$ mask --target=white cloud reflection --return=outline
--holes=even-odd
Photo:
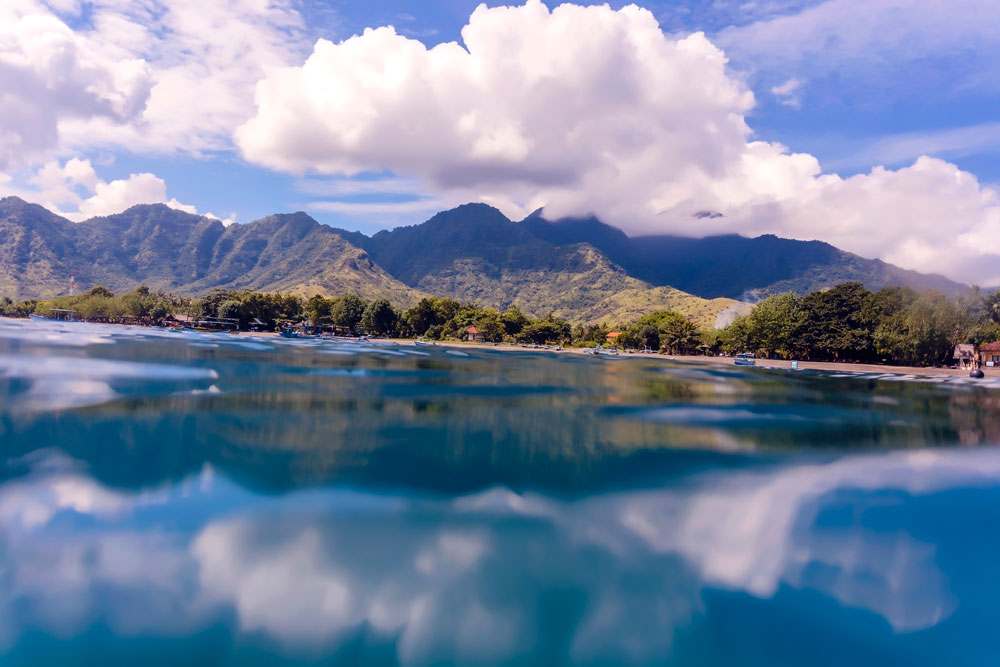
[[[235,614],[241,634],[269,637],[291,652],[331,650],[363,636],[394,645],[401,664],[503,662],[520,656],[568,654],[572,661],[614,659],[644,663],[670,652],[674,631],[713,611],[701,599],[705,589],[741,591],[767,601],[783,588],[815,590],[847,607],[878,614],[898,633],[932,628],[953,613],[957,602],[936,556],[937,546],[903,526],[876,528],[864,517],[884,505],[887,491],[898,503],[954,489],[995,486],[1000,479],[1000,454],[989,450],[904,453],[850,457],[831,462],[707,474],[664,489],[609,493],[569,502],[499,489],[451,500],[342,491],[310,492],[271,499],[218,519],[210,514],[195,531],[142,521],[143,497],[110,491],[83,476],[47,471],[0,487],[0,618],[17,619],[0,638],[9,647],[22,628],[36,625],[62,637],[73,636],[99,617],[117,634],[184,636]],[[187,481],[184,496],[201,486],[200,508],[210,508],[214,487]],[[73,529],[68,517],[90,515],[91,523]],[[846,507],[838,522],[821,518]]]

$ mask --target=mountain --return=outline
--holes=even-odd
[[[220,221],[179,211],[160,204],[135,206],[119,214],[74,223],[12,196],[0,201],[0,293],[16,298],[47,297],[66,292],[72,271],[80,288],[103,284],[114,291],[129,290],[140,284],[184,294],[202,294],[218,287],[290,292],[304,295],[355,292],[369,299],[384,295],[401,305],[411,305],[424,295],[390,276],[370,258],[367,252],[347,241],[339,231],[319,223],[304,213],[276,215],[245,225],[224,226]]]
[[[555,245],[564,246],[585,242],[598,249],[632,276],[656,286],[670,286],[705,298],[724,297],[742,300],[755,300],[771,294],[790,291],[803,294],[848,281],[860,281],[873,291],[891,285],[905,285],[919,290],[936,289],[951,295],[961,292],[966,286],[938,275],[929,275],[903,269],[879,260],[866,259],[820,241],[796,241],[769,235],[752,238],[735,235],[712,236],[699,239],[666,235],[629,237],[620,230],[594,218],[548,221],[537,211],[519,223],[533,235]]]
[[[0,295],[23,298],[55,293],[66,286],[70,275],[65,259],[73,254],[74,238],[72,223],[35,204],[29,204],[17,198],[9,197],[0,200]]]
[[[695,239],[667,236],[628,237],[620,230],[592,218],[549,222],[538,212],[517,223],[485,204],[469,204],[439,213],[426,222],[366,236],[320,224],[304,212],[274,215],[250,223],[225,226],[220,221],[156,205],[136,206],[118,214],[76,223],[11,196],[0,201],[0,294],[17,298],[46,297],[65,292],[73,272],[79,289],[102,284],[117,292],[141,285],[197,296],[217,287],[290,292],[303,295],[356,292],[367,298],[383,296],[406,308],[428,293],[503,309],[512,304],[535,316],[555,315],[574,322],[625,322],[657,309],[673,308],[704,325],[721,324],[746,308],[741,302],[788,290],[802,293],[856,279],[873,290],[893,283],[954,294],[965,287],[939,276],[928,276],[847,253],[825,243],[795,241],[769,236],[750,238],[733,235]]]
[[[642,292],[651,286],[629,275],[592,246],[584,243],[557,245],[538,238],[494,208],[483,204],[468,204],[439,214],[422,224],[378,232],[365,246],[378,263],[399,280],[423,291],[504,309],[512,303],[531,315],[542,317],[550,313],[574,321],[590,320],[583,314],[616,295]],[[614,317],[621,308],[628,307],[624,299],[608,304],[609,316]],[[707,307],[706,312],[723,310],[731,304],[727,302]]]

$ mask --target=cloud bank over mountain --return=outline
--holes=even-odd
[[[257,85],[257,115],[236,132],[236,140],[247,159],[279,171],[348,174],[384,169],[419,178],[444,197],[485,200],[516,216],[544,206],[549,217],[594,214],[635,234],[659,232],[700,235],[734,232],[752,235],[768,233],[799,239],[820,238],[848,250],[922,271],[937,271],[970,282],[1000,283],[1000,259],[987,250],[1000,232],[1000,197],[952,164],[926,157],[901,170],[878,169],[848,178],[824,173],[812,155],[791,153],[780,144],[757,141],[746,119],[756,101],[745,83],[727,68],[726,54],[700,33],[678,38],[664,34],[652,12],[633,6],[616,11],[604,6],[562,5],[551,10],[538,0],[519,7],[477,8],[462,33],[464,46],[449,42],[430,49],[386,26],[336,44],[320,39],[304,65],[273,70]],[[724,214],[707,220],[694,214],[706,209]]]

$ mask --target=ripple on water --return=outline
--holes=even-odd
[[[0,378],[22,382],[27,386],[10,392],[5,408],[9,410],[39,411],[64,409],[102,404],[123,396],[113,385],[117,383],[167,384],[218,379],[218,373],[213,369],[160,364],[62,356],[48,356],[44,357],[0,355]]]

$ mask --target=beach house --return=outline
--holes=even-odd
[[[1000,367],[1000,340],[994,342],[982,345],[979,349],[979,357],[982,365],[988,367]]]
[[[976,349],[974,344],[967,343],[956,345],[953,357],[960,368],[970,368],[974,366],[976,362]]]
[[[470,342],[484,342],[484,337],[475,326],[471,326],[466,329],[466,339]]]

